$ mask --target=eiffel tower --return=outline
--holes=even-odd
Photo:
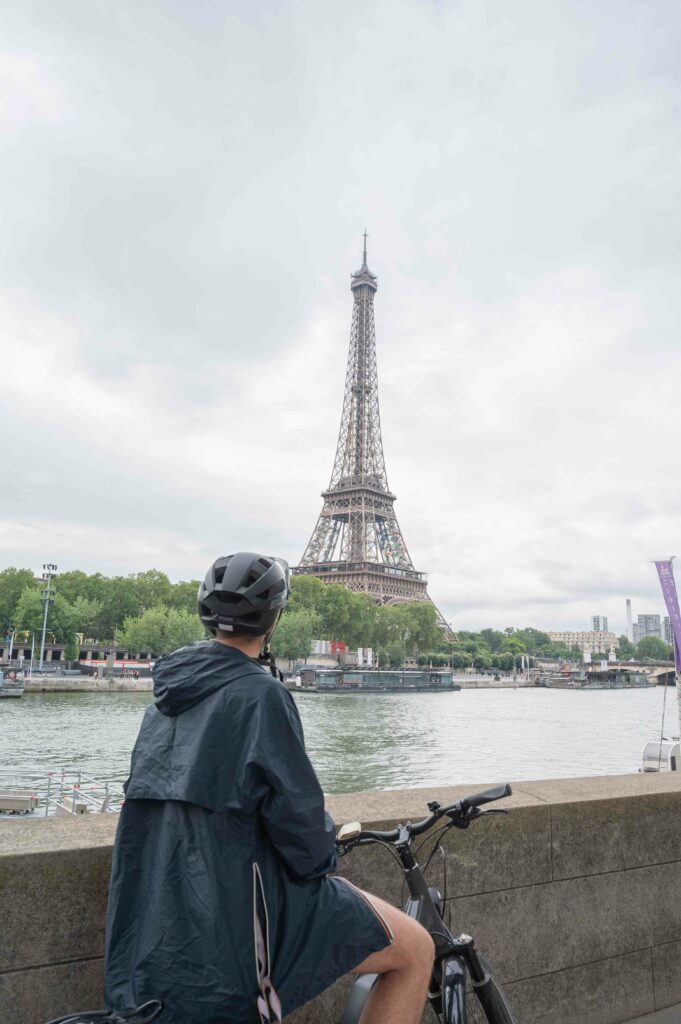
[[[395,495],[389,489],[385,465],[380,424],[374,314],[374,296],[377,290],[377,277],[368,269],[365,231],[362,267],[350,277],[354,302],[342,416],[335,458],[329,486],[322,494],[323,506],[314,531],[295,574],[315,576],[327,583],[335,582],[353,591],[370,594],[379,604],[392,604],[409,601],[429,602],[426,575],[415,570],[398,524],[394,509]],[[447,627],[438,611],[440,625]]]

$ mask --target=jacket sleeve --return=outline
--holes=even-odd
[[[266,787],[259,808],[270,840],[284,861],[291,875],[300,879],[312,879],[327,874],[336,868],[335,824],[324,808],[324,795],[305,749],[302,726],[293,699],[280,683],[269,687],[258,704],[254,753],[259,777]]]

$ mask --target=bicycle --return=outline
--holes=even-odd
[[[377,843],[387,848],[399,863],[409,895],[404,907],[405,913],[414,918],[430,933],[435,945],[435,962],[428,993],[428,1001],[438,1020],[444,1024],[517,1024],[505,993],[486,959],[477,952],[473,938],[465,934],[454,937],[444,919],[446,903],[446,869],[445,874],[445,899],[436,888],[428,886],[424,873],[450,828],[468,828],[472,821],[486,815],[508,813],[500,809],[481,811],[480,806],[511,795],[511,785],[503,785],[461,800],[444,808],[436,801],[428,802],[429,816],[418,822],[402,824],[387,832],[364,830],[359,822],[348,823],[339,829],[337,844],[340,856],[346,856],[354,847]],[[340,1024],[358,1024],[363,1009],[379,975],[359,975],[354,983]],[[411,848],[413,840],[431,829],[438,821],[446,817],[448,821],[423,841],[414,852]],[[422,869],[414,856],[431,838],[436,840]]]

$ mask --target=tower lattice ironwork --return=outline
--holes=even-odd
[[[380,423],[374,313],[374,296],[377,290],[377,277],[368,269],[365,231],[362,267],[350,277],[354,302],[342,416],[335,458],[329,486],[323,493],[323,507],[314,531],[295,573],[315,576],[327,583],[336,582],[354,591],[368,593],[379,603],[390,604],[407,601],[429,601],[426,575],[415,570],[395,515],[394,504],[396,497],[390,490],[386,473]]]

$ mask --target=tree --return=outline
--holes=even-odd
[[[31,571],[26,569],[18,569],[14,567],[9,567],[0,572],[0,632],[4,637],[10,626],[16,626],[15,618],[17,605],[24,590],[31,587],[39,594],[39,585]]]
[[[471,663],[471,658],[468,653],[461,651],[453,651],[451,658],[451,663],[453,668],[457,669],[461,669],[469,667]]]
[[[197,615],[183,610],[160,606],[146,610],[138,617],[129,617],[125,619],[122,629],[117,638],[117,645],[125,648],[130,653],[149,652],[156,656],[160,656],[178,648],[202,639],[205,635],[205,630]]]
[[[171,604],[172,586],[167,575],[159,570],[153,569],[135,574],[129,577],[132,583],[133,591],[138,602],[141,613],[149,608],[163,606],[167,607]]]
[[[95,620],[101,609],[99,603],[79,596],[72,604],[60,593],[55,593],[48,612],[48,633],[56,643],[75,644],[75,633],[87,632],[89,624]],[[44,604],[40,590],[29,585],[22,593],[16,608],[16,619],[17,629],[38,635],[42,633],[44,613]]]
[[[313,640],[320,637],[321,617],[317,612],[300,606],[297,610],[285,612],[281,617],[272,638],[271,647],[274,655],[292,660],[305,659],[311,654]]]
[[[169,606],[181,610],[196,614],[197,604],[197,595],[200,581],[196,580],[175,583],[171,587]]]
[[[617,652],[619,660],[629,660],[635,657],[636,653],[636,646],[623,634],[619,639],[618,651]]]
[[[507,652],[513,655],[519,655],[525,652],[525,647],[523,643],[516,639],[514,634],[513,638],[509,636],[503,641],[502,651]]]
[[[23,590],[17,602],[14,614],[15,624],[17,630],[29,633],[39,633],[42,629],[44,607],[40,590],[31,584]]]
[[[400,641],[394,641],[389,643],[385,651],[385,656],[388,662],[391,667],[399,668],[403,665],[406,655],[405,645]]]
[[[473,661],[474,666],[480,670],[486,670],[492,667],[492,658],[487,652],[481,652],[476,655]]]
[[[666,645],[659,637],[648,636],[641,639],[637,646],[637,654],[639,658],[650,660],[665,660],[671,655],[671,648]]]
[[[303,608],[319,612],[324,602],[324,594],[326,586],[318,577],[303,575],[291,577],[291,592],[287,608],[293,611]]]
[[[490,628],[482,629],[479,635],[489,650],[493,652],[498,652],[501,648],[505,638],[504,633]]]
[[[73,661],[78,659],[80,649],[74,634],[65,644],[64,656],[66,661]]]

